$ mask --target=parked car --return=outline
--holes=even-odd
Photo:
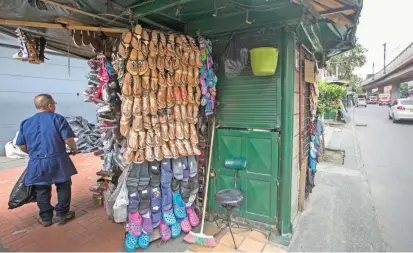
[[[390,105],[391,103],[391,101],[390,94],[379,94],[378,104],[381,106],[382,105]]]
[[[362,106],[367,107],[367,103],[365,98],[358,98],[357,101],[357,107]]]
[[[413,99],[411,98],[406,98],[404,99],[398,99],[391,104],[390,106],[389,115],[389,119],[393,119],[393,124],[400,120],[413,120]]]
[[[370,96],[367,103],[370,104],[376,104],[377,102],[377,96]]]

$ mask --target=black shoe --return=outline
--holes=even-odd
[[[50,219],[50,221],[39,220],[39,223],[44,227],[48,227],[52,225],[53,223]]]
[[[56,217],[56,221],[58,225],[63,225],[65,224],[69,221],[75,218],[75,213],[74,211],[70,211],[65,215],[60,217]]]

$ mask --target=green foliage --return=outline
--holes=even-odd
[[[355,92],[357,94],[363,94],[363,89],[358,85],[354,85],[350,88],[352,88],[352,92]]]
[[[408,83],[401,83],[400,86],[400,96],[401,98],[405,98],[409,97],[408,90],[409,86],[408,88]]]
[[[336,65],[332,62],[339,62],[339,75],[338,79],[343,80],[350,80],[355,77],[353,73],[355,69],[363,66],[366,62],[366,55],[367,49],[362,46],[361,44],[357,44],[355,48],[353,49],[333,57],[327,62],[327,67],[330,73],[336,73]]]
[[[317,110],[317,114],[320,115],[325,113],[334,112],[332,111],[337,112],[338,111],[340,107],[338,103],[338,100],[342,99],[347,93],[345,88],[341,86],[333,84],[328,84],[324,82],[319,81],[318,84],[319,96]]]

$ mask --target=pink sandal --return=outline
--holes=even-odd
[[[134,213],[129,213],[128,216],[129,223],[128,224],[128,231],[134,236],[140,236],[142,232],[142,218],[138,211]]]
[[[187,213],[190,225],[193,227],[195,227],[199,225],[199,218],[195,212],[192,207],[188,207],[187,209]]]
[[[159,230],[162,242],[163,241],[167,241],[171,239],[171,231],[169,226],[161,219],[160,222]]]
[[[192,229],[192,227],[187,217],[183,219],[183,221],[182,219],[180,223],[181,229],[184,233],[189,233]]]

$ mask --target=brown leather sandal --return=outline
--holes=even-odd
[[[159,40],[158,36],[158,32],[154,31],[152,31],[151,35],[151,39],[149,45],[149,54],[152,55],[158,55],[158,40]]]
[[[159,43],[158,48],[159,55],[164,56],[166,55],[166,38],[164,34],[162,33],[160,33],[160,39]]]
[[[138,52],[136,49],[132,49],[129,59],[128,59],[126,67],[128,72],[133,75],[133,76],[138,75],[139,71],[138,56],[139,53]]]
[[[131,40],[131,44],[133,48],[137,50],[141,50],[141,43],[142,35],[141,37],[142,31],[142,26],[138,24],[138,25],[135,26],[133,31],[133,35]]]

